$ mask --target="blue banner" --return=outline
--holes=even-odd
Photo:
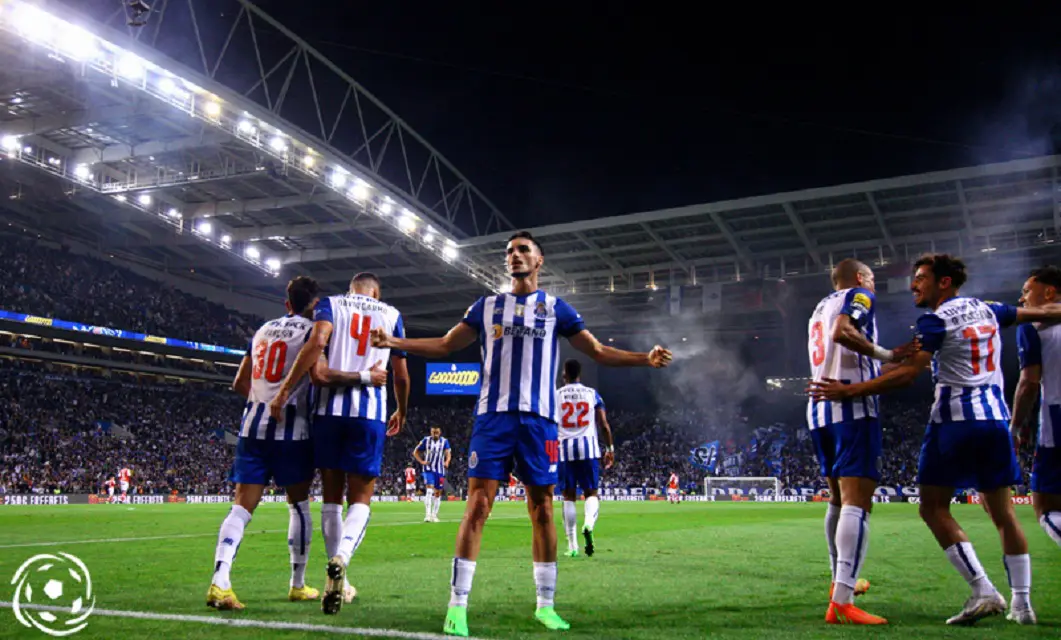
[[[433,363],[429,362],[426,366],[426,394],[431,395],[468,395],[477,396],[480,392],[480,363]]]
[[[690,458],[691,463],[713,474],[717,466],[719,457],[720,441],[716,440],[702,445],[691,451]]]
[[[188,349],[241,356],[246,354],[245,350],[157,336],[153,336],[129,331],[70,322],[63,320],[33,316],[25,314],[0,310],[0,319],[67,330],[75,331],[114,338],[132,340]]]

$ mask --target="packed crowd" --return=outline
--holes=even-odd
[[[106,261],[76,254],[64,248],[56,249],[30,236],[0,235],[0,254],[5,257],[0,263],[0,309],[75,322],[243,349],[262,321],[144,277]]]
[[[234,432],[243,406],[240,398],[223,388],[198,385],[145,382],[129,377],[104,378],[71,369],[45,368],[16,359],[0,359],[0,492],[86,493],[99,491],[104,482],[126,466],[133,470],[136,491],[152,494],[178,493],[223,494],[233,490],[227,480],[234,449],[224,436]],[[662,487],[671,472],[678,473],[686,491],[699,492],[706,472],[692,463],[690,451],[705,441],[721,442],[720,460],[737,461],[739,468],[716,468],[716,473],[751,476],[779,476],[783,486],[823,487],[807,430],[799,424],[753,429],[745,419],[732,413],[689,410],[648,413],[617,411],[608,413],[616,444],[616,466],[602,473],[603,488]],[[403,432],[388,441],[379,486],[380,495],[404,494],[404,468],[414,464],[411,451],[432,426],[440,426],[453,447],[453,461],[448,474],[448,492],[462,494],[466,488],[466,458],[472,418],[469,408],[460,402],[431,407],[415,407]],[[907,486],[916,483],[916,463],[924,422],[923,411],[907,409],[885,414],[883,484]],[[771,466],[772,451],[780,467]],[[783,445],[773,448],[779,437]]]

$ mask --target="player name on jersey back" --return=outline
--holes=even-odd
[[[880,373],[880,364],[875,360],[857,353],[833,341],[833,331],[839,316],[846,315],[871,344],[876,342],[877,331],[874,306],[875,298],[872,292],[862,288],[840,289],[822,299],[816,307],[808,323],[808,350],[812,379],[819,380],[826,378],[838,380],[848,383],[865,381],[877,377]],[[812,430],[837,423],[878,416],[878,398],[874,396],[863,398],[849,398],[838,402],[809,399],[807,410],[807,423]]]
[[[369,370],[377,363],[386,368],[391,355],[391,350],[372,347],[370,336],[373,329],[382,328],[385,333],[400,338],[405,338],[403,319],[397,309],[372,297],[356,294],[347,294],[320,299],[315,310],[314,320],[331,322],[333,327],[327,351],[328,366],[334,370],[351,373]],[[358,386],[321,389],[317,399],[316,415],[387,421],[387,398],[386,387]],[[404,357],[404,353],[396,352],[398,356]]]
[[[297,382],[289,395],[283,416],[279,424],[270,415],[268,405],[276,396],[312,329],[312,321],[301,316],[289,315],[265,323],[255,334],[248,349],[248,355],[252,360],[251,387],[241,422],[240,437],[263,440],[305,440],[309,438],[309,383],[308,376]]]
[[[1045,325],[1021,324],[1017,330],[1018,351],[1021,369],[1031,366],[1041,365],[1040,400],[1040,415],[1037,447],[1053,448],[1057,446],[1057,435],[1061,429],[1061,325]]]
[[[921,315],[916,324],[923,350],[933,354],[932,369],[935,386],[935,398],[930,418],[932,423],[943,423],[979,420],[1009,420],[1009,410],[1003,395],[1004,384],[1000,360],[1002,349],[1000,330],[1016,321],[1016,307],[966,297],[956,297],[943,302],[935,311]]]
[[[597,391],[581,384],[576,383],[563,386],[557,392],[560,403],[559,442],[559,461],[570,461],[597,459],[601,458],[596,420],[596,408],[604,408],[604,404]]]

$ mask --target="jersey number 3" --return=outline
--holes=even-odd
[[[582,428],[587,427],[589,424],[587,417],[590,408],[588,403],[584,402],[573,403],[569,402],[564,402],[561,406],[563,412],[562,419],[562,426],[569,429]],[[572,422],[576,409],[578,410],[577,418]]]
[[[821,321],[813,323],[811,330],[811,338],[813,349],[811,356],[813,366],[821,366],[825,359],[825,350],[823,330],[823,325]]]
[[[371,317],[358,314],[353,314],[350,324],[350,337],[358,342],[357,356],[365,356],[369,342],[371,327]]]
[[[972,371],[975,376],[981,374],[981,363],[982,357],[980,347],[980,336],[984,336],[988,345],[985,368],[987,372],[992,372],[996,370],[996,366],[994,361],[995,351],[993,340],[996,333],[996,328],[992,325],[982,325],[976,328],[968,327],[963,330],[962,336],[970,341],[971,351],[971,361]]]
[[[276,383],[282,380],[284,367],[287,355],[287,343],[281,340],[271,343],[263,342],[258,344],[252,375],[252,379],[260,379],[264,377],[269,383]]]

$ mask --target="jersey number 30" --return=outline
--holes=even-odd
[[[287,343],[281,340],[270,343],[266,342],[259,343],[251,378],[258,379],[264,378],[271,383],[276,383],[282,380],[284,367],[287,355]]]
[[[562,419],[562,426],[569,429],[582,428],[587,427],[589,424],[587,417],[590,408],[588,403],[584,402],[573,403],[569,402],[564,402],[561,406],[563,412]],[[576,409],[578,410],[577,418],[572,422]]]

